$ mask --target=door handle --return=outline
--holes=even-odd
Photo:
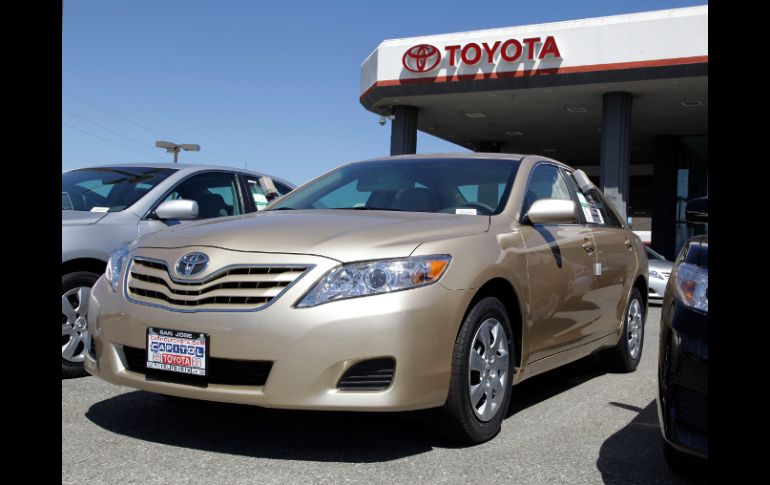
[[[592,253],[595,249],[595,245],[594,247],[593,243],[586,239],[582,245],[583,249],[589,254]]]
[[[632,245],[631,241],[627,238],[626,237],[624,242],[627,248],[630,250],[632,249]]]

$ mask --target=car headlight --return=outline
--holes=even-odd
[[[665,280],[665,277],[660,273],[654,270],[650,270],[649,273],[649,277],[658,279],[663,280]]]
[[[128,254],[128,250],[127,247],[121,247],[111,253],[106,269],[105,274],[106,279],[109,281],[114,291],[117,291],[118,286],[123,265]]]
[[[297,307],[310,307],[333,301],[357,297],[393,292],[433,284],[442,276],[451,260],[450,255],[433,255],[398,259],[360,262],[347,264],[334,269],[320,279],[310,291],[302,298]]]
[[[672,275],[674,290],[679,299],[686,305],[693,308],[704,312],[708,312],[708,273],[707,269],[688,263],[681,263]]]

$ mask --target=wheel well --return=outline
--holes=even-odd
[[[81,258],[79,259],[71,260],[62,264],[62,275],[79,271],[87,271],[92,272],[98,275],[102,274],[106,268],[107,262],[92,258]]]
[[[643,277],[640,274],[635,281],[633,286],[639,290],[643,301],[644,307],[646,308],[648,304],[648,290],[647,285]]]
[[[494,278],[483,285],[474,296],[467,309],[464,318],[477,302],[485,297],[492,296],[500,300],[505,307],[510,321],[513,333],[514,347],[516,358],[520,364],[521,361],[522,337],[523,328],[522,317],[518,298],[511,283],[502,278]]]

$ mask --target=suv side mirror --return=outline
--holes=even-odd
[[[532,224],[563,224],[574,223],[577,219],[577,207],[574,201],[570,200],[556,199],[539,199],[532,204],[526,215],[526,220]]]
[[[708,197],[698,198],[690,200],[686,205],[685,210],[685,220],[689,223],[708,223]]]
[[[154,212],[157,217],[162,220],[171,219],[177,220],[193,219],[197,217],[199,210],[197,201],[184,199],[166,201],[160,204]]]

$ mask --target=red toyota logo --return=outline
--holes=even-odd
[[[441,55],[438,49],[434,46],[426,44],[421,44],[412,47],[405,52],[402,58],[402,63],[405,69],[417,73],[427,72],[435,68],[439,63],[441,59]]]

